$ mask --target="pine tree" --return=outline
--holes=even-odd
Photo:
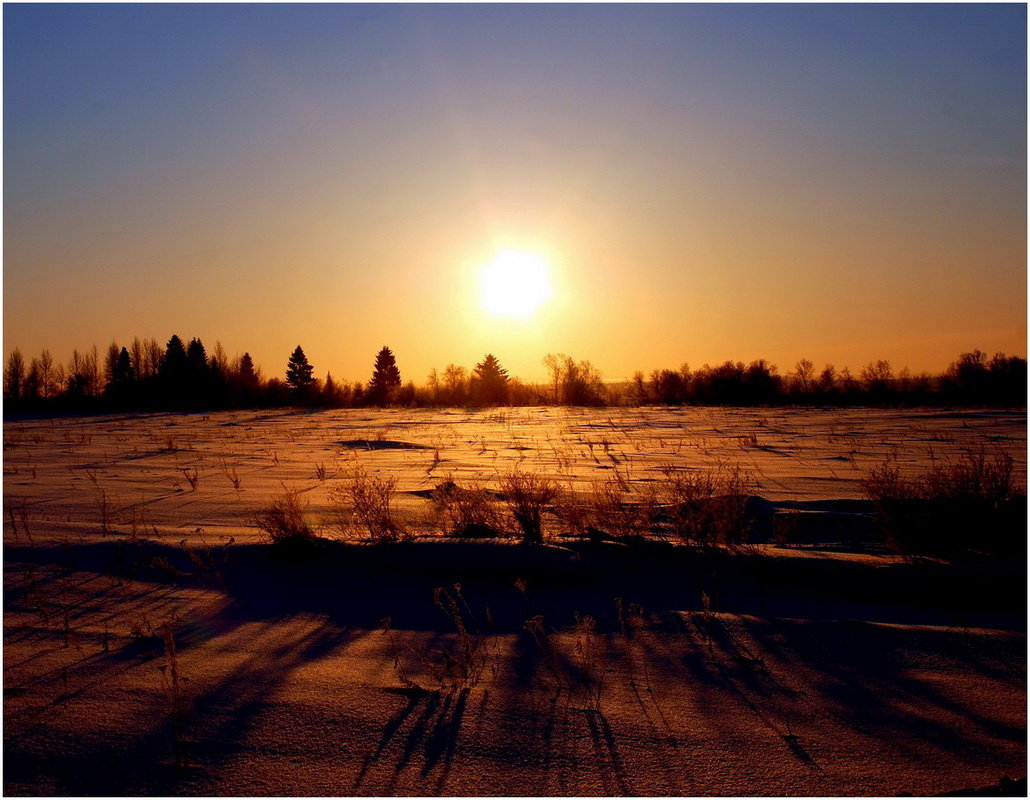
[[[367,399],[377,405],[388,405],[393,395],[401,384],[400,372],[396,365],[396,360],[390,349],[385,345],[377,355],[372,377],[369,383]]]
[[[135,371],[132,365],[131,358],[127,348],[122,347],[119,352],[115,361],[112,372],[112,384],[118,386],[126,385],[132,382],[136,376]]]
[[[289,358],[286,373],[286,380],[296,400],[306,400],[315,382],[313,375],[313,369],[300,345],[298,345]]]
[[[180,378],[185,371],[187,360],[186,350],[179,336],[173,335],[167,343],[164,355],[158,372],[164,377],[175,379]]]
[[[191,372],[198,373],[204,372],[208,366],[208,362],[206,354],[206,350],[200,339],[192,338],[186,350],[186,358],[188,366]]]
[[[474,367],[475,385],[474,395],[478,402],[487,405],[505,404],[508,399],[508,383],[509,377],[507,371],[501,367],[496,357],[491,354],[487,354],[482,361]]]
[[[253,361],[249,353],[245,351],[239,362],[239,376],[242,383],[249,387],[257,385],[258,380]]]
[[[321,405],[328,407],[337,407],[340,403],[340,391],[336,383],[331,374],[327,372],[327,375],[322,387],[321,394]]]
[[[130,401],[136,379],[136,373],[132,365],[130,354],[127,348],[123,347],[115,353],[113,363],[109,365],[110,375],[105,390],[108,397],[119,403]]]

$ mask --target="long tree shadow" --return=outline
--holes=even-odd
[[[390,690],[405,697],[407,702],[387,721],[375,747],[364,759],[350,790],[353,795],[360,794],[371,772],[385,773],[381,783],[377,781],[375,792],[380,795],[392,794],[402,774],[420,758],[419,781],[424,787],[431,778],[433,790],[427,794],[439,795],[444,793],[456,753],[469,697],[469,688],[430,690]],[[407,731],[402,735],[402,730],[407,726]]]
[[[636,795],[629,783],[625,766],[619,752],[615,737],[606,717],[598,707],[597,709],[584,709],[583,713],[587,724],[596,755],[604,773],[614,777],[616,791],[610,793],[625,797]]]
[[[929,740],[942,749],[958,754],[968,751],[978,729],[994,739],[1016,743],[1025,741],[1025,724],[1013,725],[945,695],[932,681],[911,676],[912,660],[923,646],[938,659],[949,654],[961,662],[961,651],[953,643],[964,635],[956,631],[927,629],[918,633],[884,626],[855,622],[780,622],[772,626],[768,621],[742,620],[767,657],[780,670],[807,684],[808,693],[824,698],[837,721],[853,731],[880,739],[890,739],[894,748],[917,756],[908,741]],[[997,677],[1001,685],[1010,685],[1014,697],[1025,697],[1025,682],[1017,674]],[[974,675],[980,674],[975,662],[969,663]]]

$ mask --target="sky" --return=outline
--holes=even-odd
[[[62,362],[76,349],[176,335],[252,355],[267,377],[283,374],[292,349],[301,344],[319,377],[367,381],[377,350],[390,345],[405,380],[424,381],[431,368],[473,365],[491,351],[514,376],[542,380],[547,352],[589,360],[610,380],[665,367],[765,358],[786,371],[802,358],[857,369],[880,358],[915,372],[942,370],[964,350],[1026,355],[1026,5],[923,5],[313,5],[5,4],[3,8],[4,353],[18,346],[28,359],[46,347]],[[479,271],[503,251],[528,252],[548,266],[550,296],[527,316],[497,316],[480,300]]]

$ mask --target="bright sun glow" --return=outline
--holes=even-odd
[[[498,253],[492,262],[483,267],[480,273],[481,298],[484,309],[494,315],[515,317],[524,319],[530,317],[551,294],[547,263],[537,254],[506,250]]]

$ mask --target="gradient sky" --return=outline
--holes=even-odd
[[[1026,354],[1026,7],[1022,5],[9,5],[4,6],[4,348],[33,356],[46,346],[62,361],[78,349],[141,337],[200,336],[209,348],[219,339],[230,355],[250,351],[267,376],[282,374],[292,348],[301,343],[319,375],[367,381],[377,349],[391,345],[404,378],[422,382],[432,367],[475,364],[488,350],[523,379],[543,378],[542,356],[552,351],[590,360],[610,379],[663,367],[767,358],[786,370],[801,358],[857,369],[872,360],[938,372],[965,349]],[[534,251],[550,261],[554,297],[529,320],[490,318],[477,302],[476,271],[502,247]]]

